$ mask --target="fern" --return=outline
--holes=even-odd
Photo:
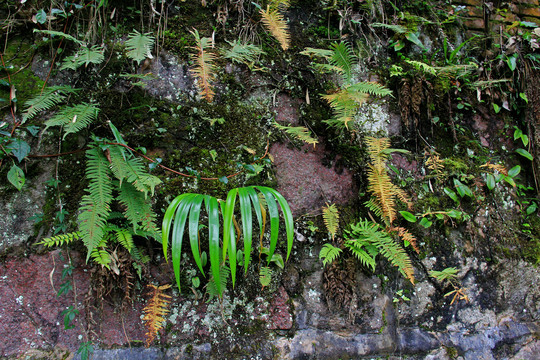
[[[380,23],[371,23],[370,26],[372,27],[376,27],[385,28],[393,31],[397,34],[404,34],[409,32],[409,30],[405,27],[401,25],[388,24]]]
[[[212,275],[206,287],[206,291],[209,297],[207,301],[208,302],[217,297],[221,297],[222,293],[220,292],[222,288],[227,286],[228,280],[230,277],[231,272],[229,267],[226,265],[222,265],[219,269],[219,280],[216,281],[216,278]]]
[[[284,130],[287,133],[308,144],[310,144],[314,146],[315,147],[318,142],[318,140],[312,137],[311,134],[307,128],[303,127],[299,127],[285,126],[281,125],[276,122],[274,122],[274,126],[280,130]]]
[[[259,279],[261,284],[263,288],[267,286],[271,283],[272,277],[272,272],[271,268],[267,266],[262,266],[259,273]]]
[[[61,70],[67,69],[76,70],[84,64],[86,68],[90,64],[101,64],[104,60],[104,52],[103,47],[99,47],[95,45],[90,48],[86,47],[82,47],[76,54],[72,56],[66,57],[60,69]]]
[[[392,237],[377,224],[366,220],[361,220],[358,224],[352,225],[352,229],[350,233],[353,241],[365,241],[374,246],[378,249],[379,253],[397,267],[402,274],[414,284],[414,270],[410,258],[404,249],[392,239]]]
[[[118,200],[125,207],[124,214],[125,218],[130,221],[135,231],[140,228],[151,235],[153,238],[159,239],[158,229],[155,223],[156,217],[155,213],[152,210],[150,201],[144,197],[144,193],[137,190],[131,183],[123,183],[119,189]]]
[[[339,213],[337,208],[335,204],[329,205],[328,204],[322,208],[323,212],[323,219],[328,232],[329,232],[332,237],[333,241],[339,227]]]
[[[88,195],[84,195],[81,202],[80,213],[78,218],[80,231],[84,242],[90,254],[98,244],[104,234],[104,227],[110,211],[110,205],[113,199],[112,192],[112,182],[110,177],[111,173],[108,167],[108,162],[106,158],[97,146],[87,150],[87,164],[86,175],[89,180]]]
[[[63,244],[68,244],[72,243],[72,242],[80,239],[80,233],[78,232],[74,232],[70,233],[64,234],[54,236],[49,238],[45,238],[41,241],[36,243],[36,245],[43,245],[47,247],[58,246],[56,247],[65,245]]]
[[[154,44],[155,40],[151,33],[142,34],[135,30],[128,35],[128,39],[126,42],[126,48],[128,51],[127,56],[135,61],[139,64],[147,58],[152,58],[151,51]]]
[[[152,283],[147,286],[151,288],[151,297],[148,303],[143,310],[144,314],[143,320],[147,329],[146,336],[146,347],[149,347],[153,342],[161,328],[163,327],[166,321],[165,317],[169,312],[168,307],[170,302],[171,296],[164,294],[164,290],[168,289],[171,285],[154,286]]]
[[[428,73],[432,75],[436,75],[438,73],[437,72],[436,68],[422,62],[413,60],[405,60],[405,62],[411,65],[418,70]]]
[[[84,42],[83,42],[68,34],[62,32],[50,30],[42,30],[34,29],[34,33],[41,33],[47,35],[62,37],[63,38],[74,42],[78,44],[79,45],[84,45]]]
[[[352,76],[352,71],[353,67],[357,61],[357,58],[354,54],[353,50],[349,44],[344,42],[334,43],[330,45],[330,49],[333,53],[327,59],[331,65],[341,70],[342,75],[344,80],[347,85],[351,82]]]
[[[41,111],[45,111],[50,109],[54,106],[62,102],[66,99],[66,95],[78,91],[78,89],[74,89],[68,86],[56,86],[47,88],[40,94],[36,96],[25,102],[25,109],[22,115],[22,124],[31,119]]]
[[[130,230],[120,228],[114,231],[116,239],[116,241],[120,244],[127,250],[131,253],[134,248],[135,248],[132,235],[129,231]]]
[[[285,52],[290,46],[290,35],[288,31],[287,23],[277,7],[271,8],[269,4],[266,10],[261,9],[260,12],[262,18],[262,22],[273,37],[277,39],[281,47]]]
[[[155,176],[148,174],[142,162],[139,158],[127,157],[123,148],[119,146],[110,147],[109,151],[111,162],[110,167],[114,175],[120,182],[121,187],[124,180],[132,184],[139,191],[143,193],[146,198],[149,192],[154,195],[155,187],[161,183],[161,180]]]
[[[240,42],[235,40],[232,43],[227,41],[228,44],[231,45],[231,48],[223,51],[223,56],[228,59],[234,62],[238,63],[242,63],[246,65],[251,67],[256,61],[259,56],[265,54],[263,50],[259,47],[255,45],[251,44],[243,44]]]
[[[319,259],[323,259],[323,266],[325,266],[330,263],[331,263],[339,257],[342,251],[343,250],[337,247],[336,247],[329,243],[325,244],[324,244],[320,251],[319,255]]]
[[[199,82],[198,85],[200,95],[207,101],[211,102],[215,94],[211,83],[214,79],[215,66],[214,63],[216,59],[215,54],[209,51],[208,48],[210,39],[205,37],[201,38],[197,30],[194,30],[190,32],[195,38],[196,46],[192,48],[196,51],[191,57],[195,65],[191,70],[191,72]]]
[[[45,123],[46,129],[53,126],[64,126],[64,139],[69,134],[78,132],[86,127],[96,120],[100,109],[93,104],[83,103],[73,106],[64,108],[57,114]]]
[[[384,86],[378,83],[374,82],[370,82],[364,81],[366,82],[360,82],[347,87],[347,91],[351,93],[355,93],[370,94],[374,96],[392,96],[392,91]]]

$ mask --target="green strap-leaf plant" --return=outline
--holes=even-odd
[[[262,242],[266,221],[266,212],[270,220],[270,244],[267,258],[270,263],[278,243],[279,227],[280,223],[279,212],[280,207],[284,218],[287,242],[287,260],[291,252],[293,243],[293,219],[291,210],[285,198],[274,189],[261,186],[250,186],[230,190],[225,201],[207,195],[188,193],[177,196],[170,204],[164,216],[162,230],[162,243],[164,254],[167,260],[170,245],[173,268],[177,284],[180,290],[180,265],[183,241],[186,223],[191,252],[199,270],[204,275],[203,263],[201,258],[203,251],[199,236],[199,222],[201,211],[205,209],[208,219],[208,250],[210,261],[210,270],[216,289],[220,296],[224,293],[224,286],[220,275],[222,266],[229,266],[233,287],[235,283],[237,266],[239,262],[237,258],[237,234],[235,230],[235,211],[237,200],[239,205],[242,227],[244,260],[243,258],[244,272],[247,273],[251,258],[251,254],[253,247],[253,209],[257,219],[260,231],[260,238]],[[220,241],[220,223],[224,225]]]

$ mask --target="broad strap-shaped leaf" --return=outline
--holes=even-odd
[[[172,258],[173,269],[177,283],[179,290],[180,288],[180,266],[182,250],[182,245],[185,225],[188,215],[190,209],[193,203],[191,201],[195,195],[193,194],[187,194],[187,196],[181,200],[176,210],[172,232],[171,250]]]
[[[220,247],[219,240],[220,236],[219,225],[219,205],[217,199],[213,197],[207,196],[205,197],[206,203],[208,209],[209,235],[209,252],[211,271],[215,281],[217,291],[221,296],[223,292],[223,288],[220,279],[220,269],[221,265],[220,260]]]
[[[251,253],[252,245],[253,232],[252,225],[252,213],[251,202],[249,192],[247,188],[238,188],[238,193],[240,204],[244,244],[244,271],[247,275],[247,270],[249,265]]]
[[[294,223],[293,219],[292,212],[285,198],[278,192],[274,189],[266,187],[262,187],[258,186],[259,191],[262,188],[274,195],[280,206],[282,211],[285,224],[286,233],[287,241],[287,255],[286,259],[288,259],[292,250],[294,235]],[[272,255],[271,253],[270,257],[271,259]]]
[[[168,262],[168,250],[169,238],[171,234],[171,231],[173,223],[174,215],[179,205],[181,204],[182,200],[192,194],[186,193],[187,194],[182,194],[173,199],[169,205],[164,215],[162,222],[162,244],[164,256]]]
[[[235,285],[236,275],[236,244],[233,226],[233,219],[237,193],[238,193],[238,189],[231,189],[228,194],[225,203],[222,203],[223,227],[224,225],[223,234],[223,243],[222,256],[225,260],[227,256],[227,251],[229,254],[229,261],[233,286]]]
[[[192,199],[192,205],[191,210],[189,215],[188,228],[190,243],[191,250],[195,261],[199,269],[204,277],[204,273],[203,266],[201,256],[201,251],[199,243],[199,222],[201,207],[205,196],[198,194]]]

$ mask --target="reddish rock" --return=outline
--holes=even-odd
[[[276,175],[278,184],[277,189],[287,200],[295,216],[316,210],[323,206],[326,202],[343,204],[356,197],[357,191],[354,185],[352,174],[346,169],[336,168],[335,163],[328,166],[322,165],[326,154],[324,144],[317,144],[315,150],[312,145],[307,145],[300,149],[292,149],[284,144],[273,144],[270,151],[275,160]]]
[[[290,298],[284,288],[285,287],[280,287],[278,291],[274,294],[273,299],[269,306],[269,316],[267,324],[267,328],[273,330],[287,330],[291,328],[293,324],[293,319],[288,302]]]

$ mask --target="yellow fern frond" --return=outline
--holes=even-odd
[[[191,72],[198,81],[199,94],[209,102],[212,101],[215,94],[213,90],[213,85],[210,83],[214,80],[214,76],[216,55],[208,50],[209,38],[201,38],[196,30],[190,32],[195,37],[196,45],[192,48],[196,51],[190,56],[195,65],[191,70]]]
[[[381,171],[375,166],[369,163],[368,168],[368,191],[371,192],[376,202],[382,213],[382,217],[389,226],[396,218],[396,213],[394,197],[394,187],[389,176],[386,171]]]
[[[492,164],[489,162],[487,162],[487,163],[480,166],[481,167],[485,167],[492,170],[497,171],[502,174],[506,176],[508,176],[508,171],[503,165],[497,164]]]
[[[163,291],[171,287],[171,285],[156,286],[149,283],[148,287],[152,288],[151,292],[152,296],[147,305],[143,310],[144,314],[143,320],[147,329],[146,336],[146,347],[149,347],[153,342],[159,331],[163,326],[166,321],[164,317],[169,313],[168,306],[170,302],[170,296],[163,293]]]
[[[332,237],[333,241],[339,227],[339,213],[337,208],[335,204],[330,205],[326,204],[322,209],[323,213],[323,219],[328,232],[329,232]]]
[[[429,154],[427,155],[427,159],[425,162],[426,166],[433,172],[437,180],[441,180],[444,176],[444,174],[442,170],[444,169],[444,161],[442,160],[437,152],[433,152],[435,153]]]
[[[289,48],[290,44],[290,33],[289,35],[287,24],[282,14],[279,13],[278,8],[271,9],[268,5],[266,10],[261,9],[260,13],[261,13],[263,23],[271,34],[277,39],[281,46],[285,51]]]

